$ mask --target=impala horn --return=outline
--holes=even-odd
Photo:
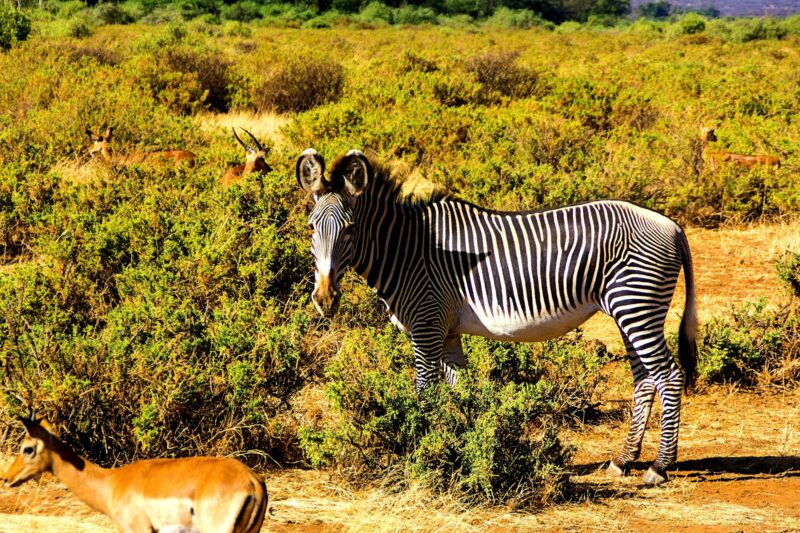
[[[242,141],[237,134],[234,127],[232,127],[232,131],[235,138],[248,153],[252,153],[256,151],[255,150]]]

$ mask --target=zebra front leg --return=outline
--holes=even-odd
[[[455,386],[457,382],[459,369],[466,367],[466,363],[460,335],[449,335],[444,339],[443,355],[441,363],[444,376],[447,383],[451,386]]]
[[[644,475],[644,482],[649,485],[659,485],[668,480],[667,469],[673,465],[677,457],[681,402],[684,380],[682,372],[672,360],[668,370],[655,378],[655,385],[658,390],[662,405],[662,424],[660,445],[656,460]]]
[[[419,329],[412,329],[412,343],[414,352],[415,362],[416,378],[415,383],[417,392],[420,393],[430,382],[438,377],[440,366],[444,365],[443,357],[444,339],[444,334],[427,327]]]
[[[637,375],[637,367],[634,366],[635,383],[634,392],[634,411],[628,435],[622,451],[611,460],[606,471],[609,475],[616,476],[628,475],[630,469],[630,463],[636,460],[640,454],[642,442],[654,399],[655,391],[655,383],[649,375]],[[643,369],[639,363],[638,369],[641,373]]]

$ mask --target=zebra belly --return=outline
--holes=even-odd
[[[599,307],[595,303],[588,302],[579,305],[574,309],[560,311],[553,314],[544,314],[537,316],[527,317],[516,314],[510,317],[499,315],[488,315],[470,305],[465,306],[459,316],[458,324],[451,333],[463,333],[481,336],[497,340],[527,342],[542,341],[558,337],[578,327],[598,311]]]

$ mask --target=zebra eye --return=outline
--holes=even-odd
[[[354,225],[352,224],[350,224],[346,226],[343,231],[345,235],[352,235],[354,232]]]

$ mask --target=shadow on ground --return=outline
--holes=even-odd
[[[726,474],[733,474],[741,477],[737,479],[745,479],[756,476],[763,477],[800,477],[800,456],[767,456],[761,457],[749,456],[728,457],[712,457],[680,461],[670,471],[671,475],[690,479],[697,478],[708,481],[715,481],[707,476],[718,476]],[[603,472],[608,463],[607,461],[573,465],[572,470],[573,474],[580,476]],[[646,470],[651,464],[646,462],[635,462],[630,465],[633,476]],[[730,476],[724,479],[729,480]]]

